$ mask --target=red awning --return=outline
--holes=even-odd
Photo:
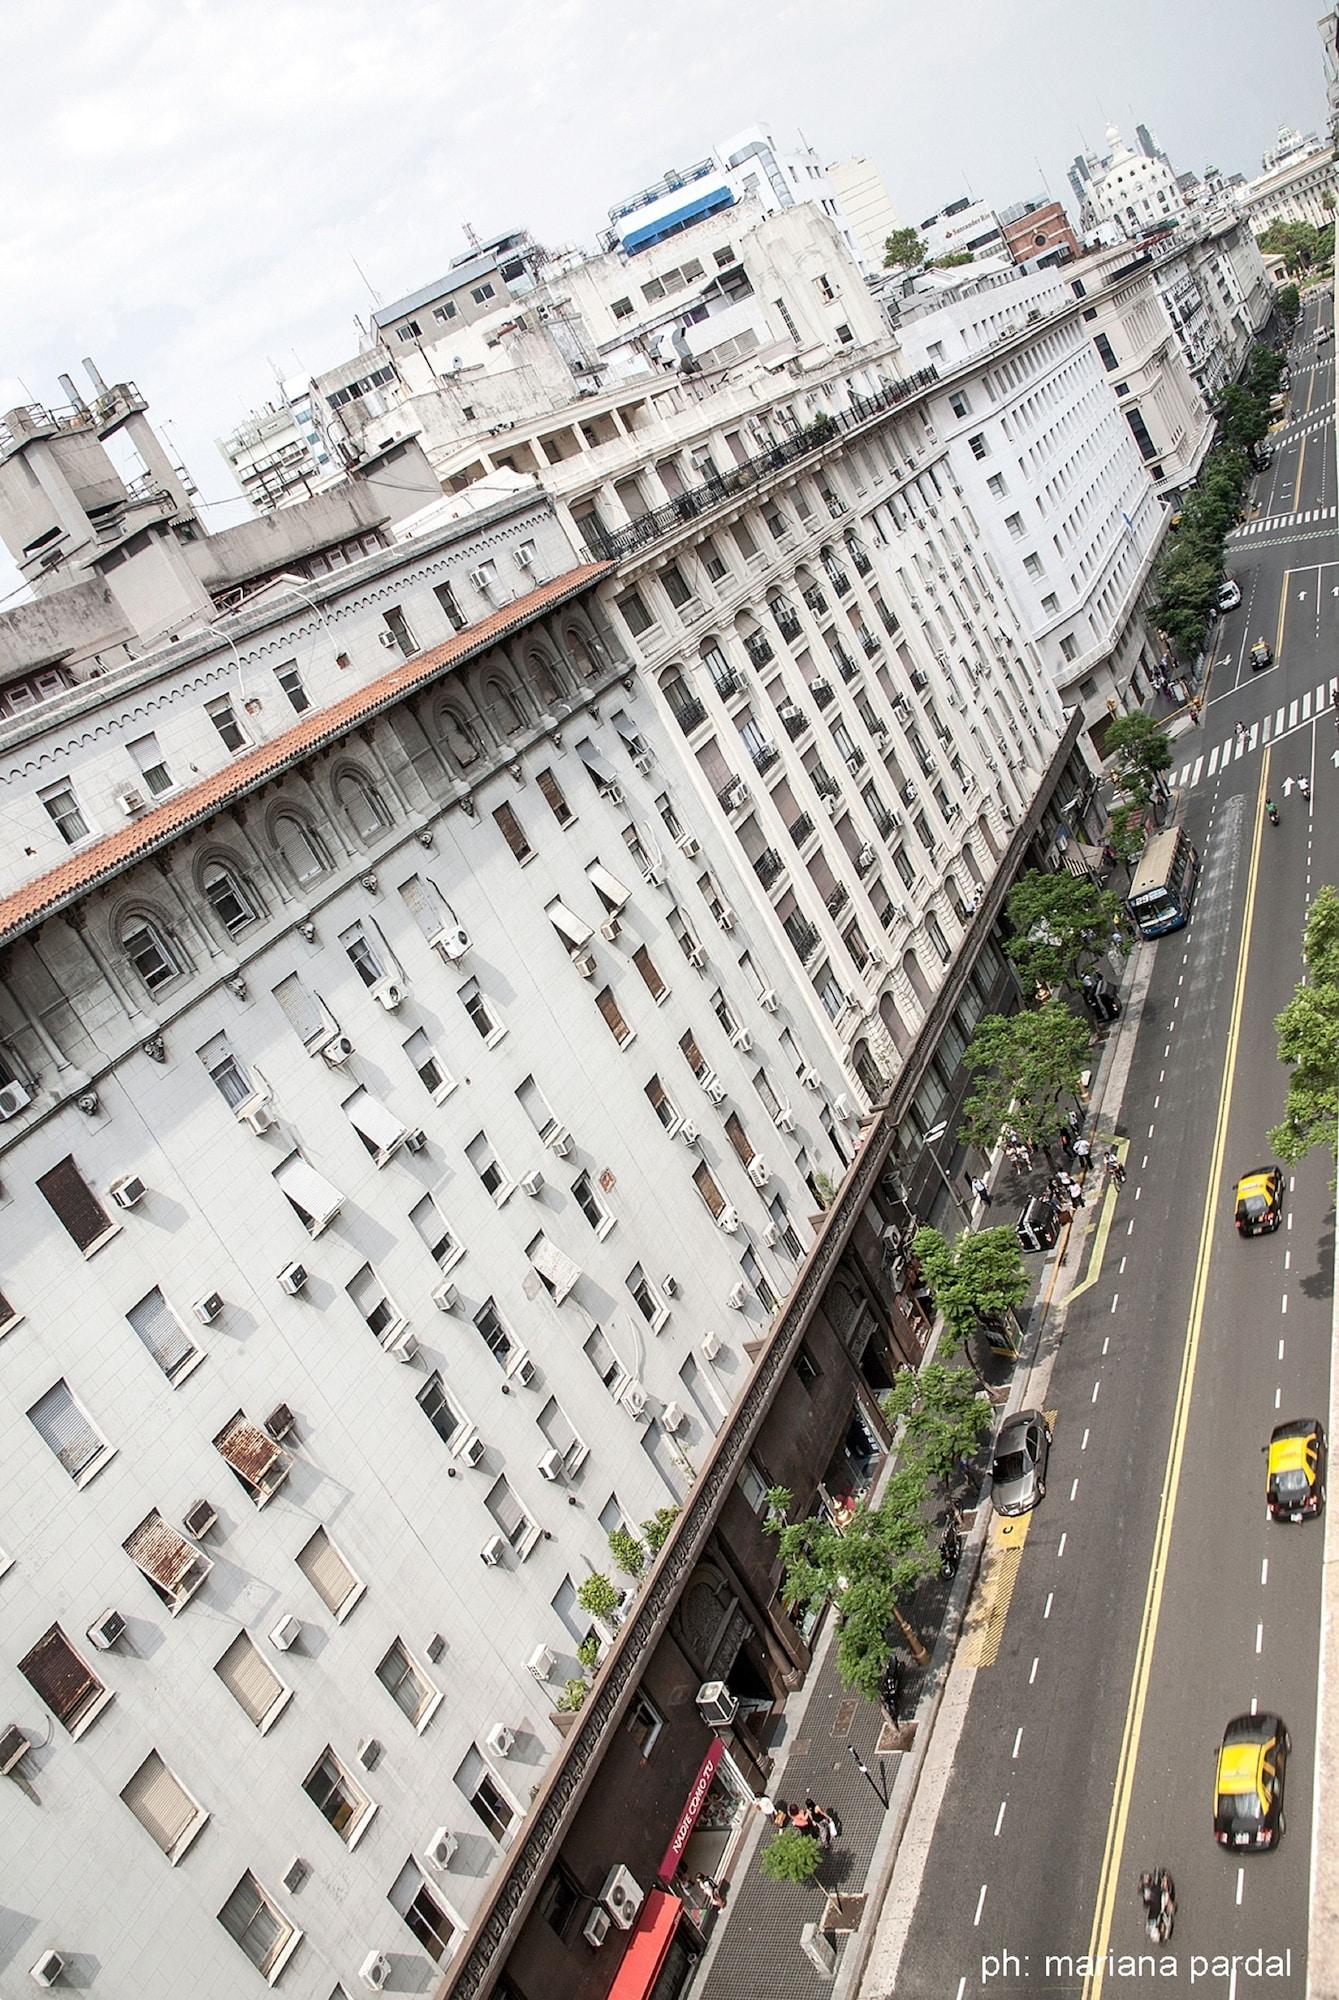
[[[659,1869],[657,1878],[660,1883],[670,1883],[683,1859],[684,1851],[704,1805],[723,1755],[723,1742],[715,1736],[699,1770]]]
[[[647,2000],[663,1965],[674,1933],[683,1914],[683,1905],[674,1894],[655,1888],[646,1896],[623,1958],[608,1995],[608,2000]]]

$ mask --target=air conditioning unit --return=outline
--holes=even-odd
[[[287,1293],[294,1296],[302,1292],[308,1281],[307,1269],[299,1263],[293,1262],[283,1266],[277,1275],[280,1286]]]
[[[285,1614],[271,1631],[269,1637],[272,1644],[279,1650],[285,1652],[293,1647],[301,1634],[302,1628],[301,1622],[294,1614]]]
[[[653,767],[653,760],[649,752],[635,754],[632,761],[638,772],[644,775],[649,775]]]
[[[828,817],[835,820],[841,808],[839,798],[832,795],[824,796],[823,804]]]
[[[125,816],[130,817],[142,810],[146,802],[142,792],[132,788],[116,794],[116,804]]]
[[[491,580],[488,572],[481,568],[476,568],[468,572],[469,582],[474,588],[486,593],[490,588]]]
[[[359,1969],[359,1976],[363,1984],[373,1990],[382,1991],[391,1975],[392,1963],[389,1956],[374,1950],[366,1956]]]
[[[276,1123],[276,1116],[271,1099],[264,1093],[258,1092],[253,1094],[236,1107],[235,1115],[238,1121],[247,1124],[256,1134],[263,1134]]]
[[[442,955],[451,962],[457,962],[464,958],[472,946],[469,934],[461,926],[441,933],[435,941],[437,947]]]
[[[535,1375],[535,1365],[528,1355],[523,1354],[508,1371],[510,1377],[523,1386],[528,1386],[533,1382]]]
[[[625,1407],[636,1417],[642,1417],[646,1413],[647,1393],[643,1384],[636,1378],[629,1378],[622,1388],[622,1400]]]
[[[12,1118],[31,1103],[33,1094],[23,1082],[13,1081],[0,1088],[0,1121]]]
[[[0,1775],[8,1775],[16,1768],[31,1747],[29,1739],[18,1725],[10,1724],[0,1734]]]
[[[724,1344],[720,1336],[714,1331],[708,1330],[704,1335],[700,1344],[701,1351],[705,1359],[713,1362],[721,1352]]]
[[[265,1428],[271,1438],[278,1442],[290,1436],[295,1429],[296,1421],[294,1414],[288,1405],[282,1403],[274,1408],[265,1419]]]
[[[759,1003],[764,1010],[773,1014],[778,1011],[779,1003],[778,995],[774,989],[767,987],[759,994]]]
[[[370,989],[373,996],[386,1011],[397,1011],[402,1004],[405,997],[405,989],[401,982],[388,978],[377,982]]]
[[[43,1988],[53,1988],[61,1978],[65,1968],[65,1961],[62,1955],[54,1950],[46,1950],[30,1969],[29,1975],[33,1983]]]
[[[709,1068],[705,1068],[698,1079],[700,1086],[713,1102],[719,1103],[724,1099],[725,1091],[716,1073]]]
[[[666,881],[666,871],[662,862],[652,862],[644,869],[644,877],[649,885],[657,888],[663,887]]]
[[[703,947],[698,944],[694,944],[687,953],[688,962],[696,969],[704,969],[707,963],[707,956]]]
[[[113,1608],[107,1608],[87,1629],[87,1637],[96,1648],[104,1651],[111,1650],[125,1633],[126,1623],[125,1617]]]
[[[779,1241],[781,1232],[780,1227],[775,1221],[769,1221],[762,1229],[762,1240],[769,1247],[775,1247]]]
[[[480,1551],[482,1561],[489,1566],[501,1565],[507,1544],[502,1536],[494,1535],[487,1540]]]
[[[688,1147],[696,1147],[700,1139],[699,1129],[691,1120],[681,1120],[676,1134]]]
[[[716,1219],[718,1227],[725,1233],[733,1235],[738,1232],[740,1219],[736,1208],[730,1204],[726,1204],[721,1210]]]
[[[550,1132],[545,1140],[545,1144],[559,1157],[567,1157],[572,1151],[573,1142],[571,1132],[565,1127],[557,1126]]]
[[[192,1309],[198,1320],[203,1324],[210,1324],[219,1317],[223,1309],[223,1300],[220,1294],[213,1292],[193,1302]]]
[[[564,1470],[564,1461],[562,1453],[554,1448],[542,1455],[538,1463],[538,1468],[542,1477],[551,1482],[557,1482],[561,1480]]]
[[[458,1289],[452,1281],[448,1280],[433,1288],[431,1295],[434,1305],[440,1310],[449,1312],[454,1310],[458,1302]]]
[[[602,794],[608,801],[616,805],[621,805],[625,802],[622,787],[615,783],[606,783],[602,788]]]
[[[752,1037],[747,1028],[739,1027],[729,1037],[732,1046],[744,1053],[749,1053],[752,1048]]]
[[[321,1048],[320,1052],[325,1061],[332,1067],[341,1067],[348,1062],[354,1052],[354,1046],[349,1037],[341,1034],[334,1037]]]
[[[786,1134],[790,1134],[794,1132],[796,1125],[796,1119],[792,1108],[786,1104],[782,1104],[777,1109],[774,1121],[777,1129]]]
[[[541,1170],[535,1169],[521,1177],[519,1184],[522,1189],[527,1195],[537,1196],[544,1186],[544,1177]]]
[[[666,1274],[661,1281],[661,1288],[665,1295],[672,1298],[678,1296],[680,1288],[677,1278],[671,1274]]]
[[[126,1209],[134,1208],[147,1192],[143,1179],[136,1175],[125,1175],[110,1183],[109,1192],[116,1205]]]
[[[514,560],[518,568],[525,570],[533,566],[535,553],[534,548],[527,543],[517,548],[514,553]]]
[[[858,865],[864,869],[872,866],[876,858],[875,848],[869,843],[864,843],[859,850],[857,857]]]
[[[408,1364],[416,1358],[419,1352],[419,1344],[415,1335],[407,1326],[402,1326],[387,1343],[387,1351],[391,1353],[402,1363]]]
[[[660,1419],[661,1427],[667,1432],[673,1434],[680,1430],[686,1420],[686,1412],[678,1402],[671,1402],[663,1408]]]
[[[699,841],[693,835],[684,835],[678,843],[685,856],[689,858],[696,858],[701,852]]]
[[[398,643],[394,634],[388,628],[381,630],[378,634],[378,640],[386,650],[393,650]]]
[[[357,1761],[362,1768],[370,1770],[376,1766],[382,1755],[383,1746],[379,1740],[369,1735],[359,1741],[356,1751]]]
[[[839,1119],[844,1120],[850,1116],[851,1111],[850,1100],[846,1093],[840,1092],[832,1100],[832,1111],[834,1116]]]
[[[818,1090],[821,1086],[821,1078],[819,1072],[812,1068],[806,1068],[801,1075],[801,1081],[804,1086],[812,1090]]]
[[[765,1186],[770,1177],[770,1172],[764,1160],[756,1154],[747,1169],[749,1179],[757,1187],[761,1188]]]
[[[527,1660],[527,1668],[533,1677],[542,1682],[547,1680],[552,1676],[556,1663],[556,1657],[553,1651],[545,1645],[541,1644],[534,1649]]]
[[[217,1523],[217,1514],[211,1503],[202,1499],[193,1504],[185,1515],[183,1524],[187,1533],[197,1540],[202,1539],[210,1533]]]
[[[736,1282],[727,1294],[727,1303],[732,1309],[739,1310],[743,1308],[747,1297],[747,1286],[743,1280]]]
[[[615,1924],[625,1930],[631,1928],[644,1900],[644,1893],[635,1878],[625,1866],[617,1865],[610,1872],[601,1891],[599,1900],[608,1910]]]
[[[494,1756],[506,1759],[510,1754],[515,1742],[515,1732],[507,1726],[496,1722],[484,1738],[486,1747]]]
[[[435,1831],[425,1846],[424,1857],[430,1868],[439,1873],[446,1872],[458,1848],[457,1836],[444,1826]]]
[[[594,976],[596,969],[596,961],[592,953],[575,953],[572,962],[581,976],[588,979]]]
[[[302,1857],[294,1856],[283,1871],[280,1878],[283,1888],[290,1894],[295,1894],[304,1884],[311,1872],[310,1864]]]
[[[721,930],[732,931],[736,923],[736,914],[730,906],[722,905],[716,917]]]
[[[600,935],[609,943],[615,942],[620,935],[622,926],[617,916],[612,916],[600,925]]]
[[[460,1454],[471,1467],[477,1466],[483,1458],[487,1449],[485,1441],[476,1432],[462,1448]]]
[[[591,1911],[584,1925],[582,1934],[586,1942],[591,1946],[598,1949],[606,1940],[612,1925],[612,1920],[608,1912],[602,1906],[598,1906]]]
[[[879,728],[873,731],[873,740],[877,749],[882,750],[885,748],[888,740],[886,730]]]
[[[696,1699],[696,1706],[703,1721],[713,1728],[729,1727],[738,1712],[738,1702],[724,1682],[719,1680],[701,1684]]]

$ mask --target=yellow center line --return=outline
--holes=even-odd
[[[1298,511],[1300,502],[1300,494],[1306,449],[1306,440],[1304,436],[1299,441],[1299,456],[1292,511]]]
[[[1279,607],[1274,648],[1275,664],[1281,663],[1290,581],[1293,573],[1290,568],[1285,570],[1281,586]]]
[[[1157,1525],[1103,1855],[1083,1989],[1084,2000],[1100,2000],[1117,1895],[1167,1568],[1208,1284],[1210,1249],[1223,1179],[1228,1120],[1244,1006],[1249,947],[1259,872],[1263,813],[1257,811],[1216,1127],[1200,1234],[1195,1280],[1182,1356]],[[1261,759],[1260,800],[1268,796],[1269,748]]]

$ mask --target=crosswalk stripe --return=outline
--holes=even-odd
[[[1291,728],[1296,725],[1298,704],[1295,699],[1289,706],[1288,717],[1288,727]]]
[[[1283,727],[1284,711],[1283,707],[1280,707],[1274,719],[1273,731],[1274,737],[1281,733]]]
[[[1204,761],[1203,754],[1195,759],[1193,773],[1191,779],[1191,784],[1194,785],[1199,782]]]
[[[1260,739],[1260,725],[1256,724],[1251,727],[1249,732],[1248,741],[1249,748],[1253,751],[1257,746]]]
[[[1212,777],[1215,773],[1217,768],[1218,754],[1219,754],[1217,745],[1209,755],[1208,768],[1208,776]]]
[[[1302,698],[1301,720],[1304,722],[1310,718],[1312,696],[1309,690]]]

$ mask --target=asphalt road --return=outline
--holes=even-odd
[[[1314,349],[1314,303],[1295,342],[1292,412],[1257,488],[1262,517],[1229,547],[1245,602],[1221,626],[1202,724],[1178,739],[1185,825],[1202,853],[1201,885],[1190,927],[1143,949],[1156,954],[1120,1123],[1130,1138],[1129,1173],[1093,1283],[1070,1305],[1046,1403],[1057,1413],[1047,1496],[1030,1520],[994,1665],[978,1668],[895,1983],[899,2000],[975,2000],[978,1995],[1300,1995],[1304,1992],[1322,1529],[1266,1522],[1261,1447],[1281,1418],[1328,1413],[1333,1227],[1329,1162],[1315,1155],[1296,1171],[1279,1235],[1242,1242],[1231,1225],[1234,1176],[1268,1158],[1263,1136],[1281,1113],[1283,1086],[1271,1023],[1294,989],[1306,904],[1319,883],[1339,881],[1339,732],[1311,697],[1339,667],[1339,536],[1316,515],[1334,504],[1332,347]],[[1217,1848],[1210,1829],[1214,1757],[1223,1724],[1253,1703],[1281,1711],[1293,1735],[1285,1837],[1278,1852],[1241,1862]],[[1171,1945],[1129,1975],[1119,1957],[1148,1951],[1135,1890],[1139,1869],[1161,1863],[1174,1871],[1180,1908]],[[1280,651],[1276,667],[1252,676],[1243,655],[1261,630]],[[1314,775],[1310,806],[1282,782],[1302,770]],[[1280,800],[1281,826],[1263,821],[1265,788]],[[1095,1978],[1081,1961],[1095,1950],[1116,1956]]]

